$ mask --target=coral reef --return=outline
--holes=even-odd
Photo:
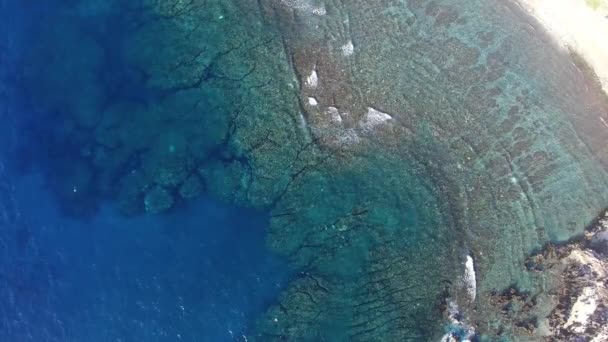
[[[173,204],[174,200],[171,194],[165,189],[159,186],[156,186],[147,192],[144,197],[144,207],[147,213],[156,214],[162,212],[171,208]]]
[[[203,189],[203,184],[198,175],[192,173],[188,178],[184,180],[179,189],[179,193],[182,198],[187,200],[192,199],[196,197],[202,193]]]

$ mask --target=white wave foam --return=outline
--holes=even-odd
[[[467,255],[465,265],[465,271],[463,279],[464,283],[466,287],[469,298],[472,301],[474,301],[476,297],[476,275],[474,267],[474,262],[473,258],[469,255]]]
[[[300,10],[321,16],[326,14],[326,8],[322,5],[313,5],[311,1],[299,0],[281,0],[281,3],[293,9]]]
[[[339,110],[335,107],[330,106],[325,110],[325,114],[327,114],[330,118],[332,122],[337,123],[341,123],[342,121],[342,119],[340,115]]]
[[[475,335],[475,328],[467,325],[464,321],[458,319],[463,316],[457,304],[451,300],[448,300],[448,318],[451,325],[451,331],[443,336],[439,342],[470,342]]]
[[[318,85],[318,75],[315,69],[313,69],[308,77],[306,78],[305,83],[307,87],[315,89]]]
[[[369,106],[367,112],[362,119],[360,123],[360,127],[365,131],[371,131],[379,125],[384,123],[392,119],[392,116],[386,113],[377,110]]]
[[[441,342],[455,342],[457,341],[455,337],[450,333],[446,334],[445,334],[440,341]]]

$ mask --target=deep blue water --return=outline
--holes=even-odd
[[[31,67],[21,63],[20,56],[27,46],[33,26],[39,28],[57,12],[64,11],[71,5],[70,1],[53,1],[35,2],[0,0],[0,137],[0,276],[0,341],[240,341],[255,318],[277,295],[288,274],[287,266],[267,251],[264,239],[268,218],[264,213],[223,204],[205,196],[166,215],[125,218],[109,204],[101,204],[91,217],[80,219],[66,217],[60,209],[61,205],[52,193],[52,180],[45,176],[45,163],[53,163],[37,150],[30,155],[22,149],[16,154],[17,146],[34,146],[40,144],[36,136],[22,130],[25,122],[47,114],[32,110],[35,98],[27,98],[17,81],[23,68]],[[119,53],[107,57],[108,68],[123,76],[115,80],[110,75],[99,82],[107,82],[115,92],[106,94],[107,98],[120,95],[141,99],[143,91],[135,86],[116,89],[115,85],[138,81],[123,69]],[[26,170],[22,164],[34,165]]]
[[[258,213],[237,209],[206,199],[163,217],[122,218],[109,208],[104,209],[87,223],[64,218],[58,213],[53,201],[35,177],[15,177],[10,181],[4,176],[3,201],[11,203],[6,210],[2,229],[1,296],[1,340],[30,340],[123,341],[156,341],[160,340],[209,341],[232,340],[242,334],[246,325],[280,289],[284,267],[265,252],[263,237],[265,218]]]

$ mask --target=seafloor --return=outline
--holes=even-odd
[[[4,161],[4,246],[0,336],[17,341],[83,341],[137,341],[439,341],[451,329],[471,339],[529,341],[553,338],[541,323],[556,303],[538,301],[531,307],[497,307],[497,295],[513,289],[533,296],[544,292],[552,274],[526,270],[526,258],[550,242],[562,242],[580,234],[608,204],[608,99],[590,68],[575,54],[564,52],[513,0],[250,0],[54,0],[35,5],[0,1],[3,36],[2,69]],[[240,313],[232,326],[221,324],[233,312]],[[83,295],[62,305],[71,292]]]

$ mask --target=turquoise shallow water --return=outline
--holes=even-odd
[[[505,315],[496,305],[496,294],[514,284],[532,294],[542,290],[545,277],[525,272],[524,258],[544,244],[576,236],[607,204],[608,131],[598,123],[607,114],[608,100],[583,64],[558,47],[513,1],[366,1],[262,0],[257,2],[156,0],[123,1],[57,0],[40,5],[2,3],[3,55],[2,92],[6,105],[2,118],[7,142],[3,145],[4,271],[4,334],[9,339],[89,340],[434,341],[452,329],[475,328],[479,339],[522,340],[541,337],[542,331],[521,329],[522,323],[543,319],[548,303]]]

